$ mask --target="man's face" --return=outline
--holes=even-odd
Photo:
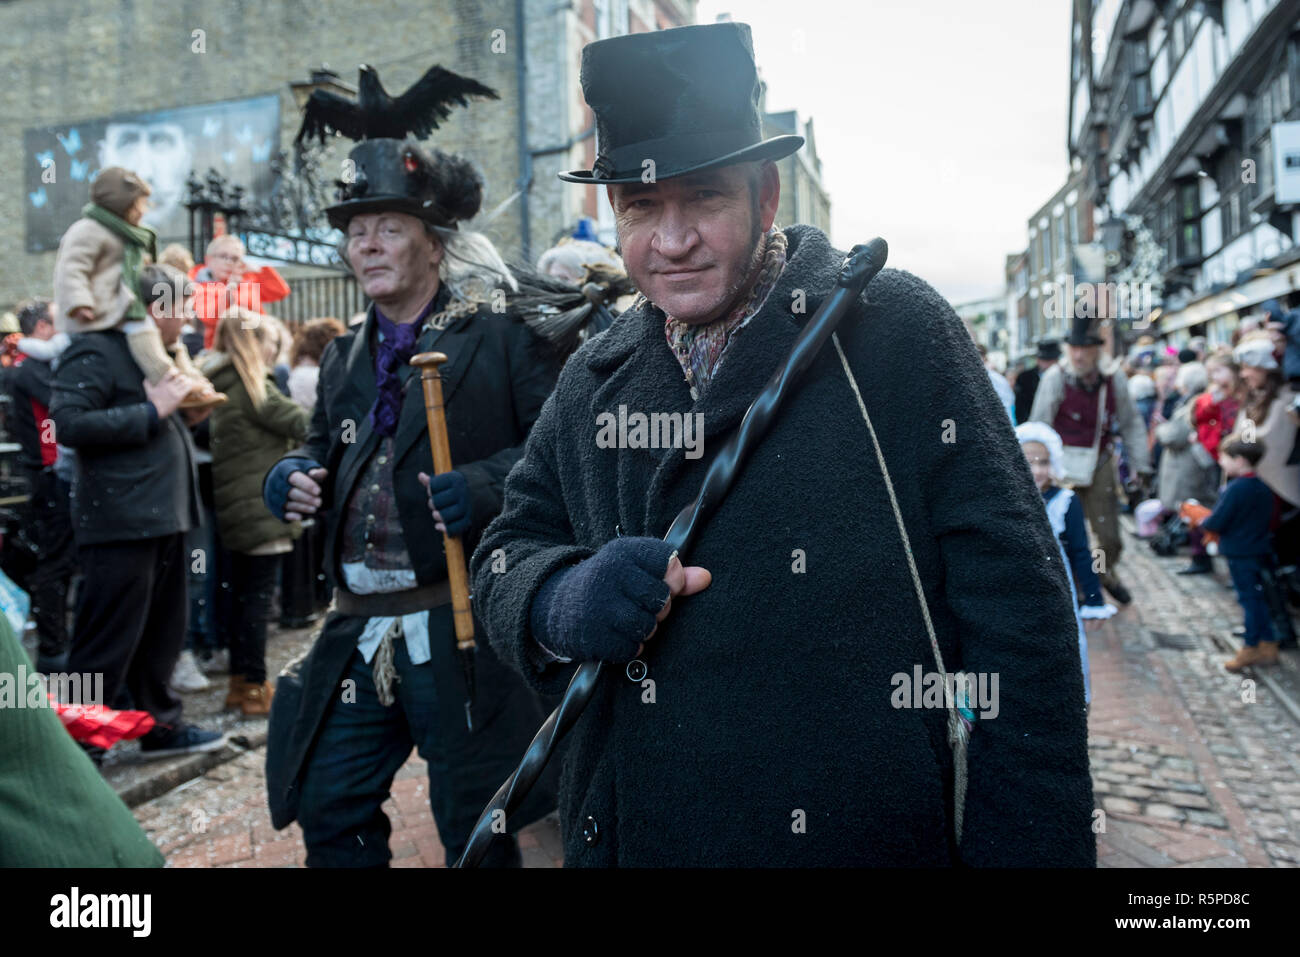
[[[179,340],[184,324],[193,314],[193,298],[187,298],[179,309],[172,302],[173,296],[164,296],[150,305],[150,314],[159,330],[164,345],[170,348]]]
[[[31,334],[31,338],[42,340],[49,340],[54,336],[55,330],[53,322],[54,316],[54,307],[52,302],[47,309],[47,317],[38,320],[35,324]]]
[[[1079,375],[1086,376],[1091,374],[1097,369],[1100,346],[1079,346],[1067,345],[1070,362]]]
[[[429,235],[420,220],[411,215],[395,212],[356,214],[347,225],[347,257],[366,295],[374,300],[399,299],[427,283],[431,272],[435,272],[443,256],[442,245]]]
[[[179,124],[167,122],[133,123],[108,123],[99,151],[100,168],[117,165],[133,170],[153,188],[152,204],[145,215],[149,225],[161,225],[174,213],[182,209],[186,178],[192,166],[191,153],[184,131]]]
[[[215,246],[205,262],[215,281],[222,282],[228,281],[232,275],[242,275],[244,264],[242,243],[235,241],[221,242]]]
[[[624,263],[637,288],[653,303],[673,318],[690,323],[704,323],[717,319],[743,289],[755,265],[754,256],[758,240],[774,221],[779,195],[779,176],[773,164],[763,165],[755,196],[745,166],[734,166],[649,184],[618,184],[608,187]]]

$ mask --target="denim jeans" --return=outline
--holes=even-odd
[[[1261,567],[1265,557],[1227,557],[1231,579],[1245,616],[1245,634],[1243,640],[1246,646],[1255,646],[1261,641],[1274,641],[1270,612],[1261,581]]]
[[[392,859],[388,843],[392,825],[382,809],[396,772],[406,763],[413,746],[429,765],[431,795],[435,790],[434,776],[443,765],[438,744],[439,719],[432,664],[412,665],[403,640],[394,641],[394,660],[397,676],[392,688],[396,702],[387,708],[379,703],[371,668],[356,651],[303,768],[298,820],[303,832],[308,867],[383,867]],[[520,866],[520,851],[513,836],[496,837],[481,866]],[[448,834],[437,821],[449,866],[460,856],[469,834]]]
[[[218,577],[215,538],[215,513],[205,507],[202,524],[186,533],[185,540],[187,559],[187,590],[190,604],[189,627],[186,647],[197,654],[209,653],[217,647],[215,612],[216,585]]]

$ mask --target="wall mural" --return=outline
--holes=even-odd
[[[202,175],[213,167],[229,180],[246,186],[246,201],[257,202],[266,199],[275,183],[271,163],[279,148],[280,96],[270,95],[24,130],[26,243],[28,253],[57,249],[59,239],[89,201],[89,183],[100,169],[115,165],[134,170],[152,186],[151,206],[143,222],[157,230],[162,240],[186,242],[188,238],[188,215],[184,205],[186,179],[192,168]]]

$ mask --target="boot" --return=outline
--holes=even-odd
[[[241,675],[230,674],[229,687],[224,704],[226,710],[240,709],[245,698],[246,684],[245,678]]]
[[[1234,658],[1224,663],[1225,670],[1235,673],[1240,673],[1245,667],[1256,666],[1265,666],[1277,664],[1277,642],[1261,642],[1256,646],[1244,645]]]
[[[253,684],[245,683],[243,690],[243,698],[241,704],[241,709],[244,716],[251,717],[263,717],[269,715],[274,692],[269,682],[265,681],[259,684]]]
[[[1115,599],[1116,603],[1122,606],[1128,605],[1132,602],[1132,598],[1131,594],[1115,575],[1109,575],[1101,578],[1101,583],[1104,589]]]
[[[1199,554],[1191,556],[1191,560],[1189,565],[1177,571],[1176,574],[1183,575],[1213,574],[1213,565],[1212,560],[1208,554]]]
[[[181,409],[210,408],[226,402],[228,397],[223,393],[217,392],[207,378],[193,377],[190,392],[180,403]]]

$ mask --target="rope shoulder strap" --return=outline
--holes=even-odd
[[[948,715],[947,731],[954,762],[954,830],[957,846],[961,843],[967,782],[967,749],[970,724],[959,714],[955,694],[949,693],[950,685],[903,518],[880,444],[856,380],[836,332],[832,333],[832,340],[870,436],[896,522],[937,670],[941,678]]]

